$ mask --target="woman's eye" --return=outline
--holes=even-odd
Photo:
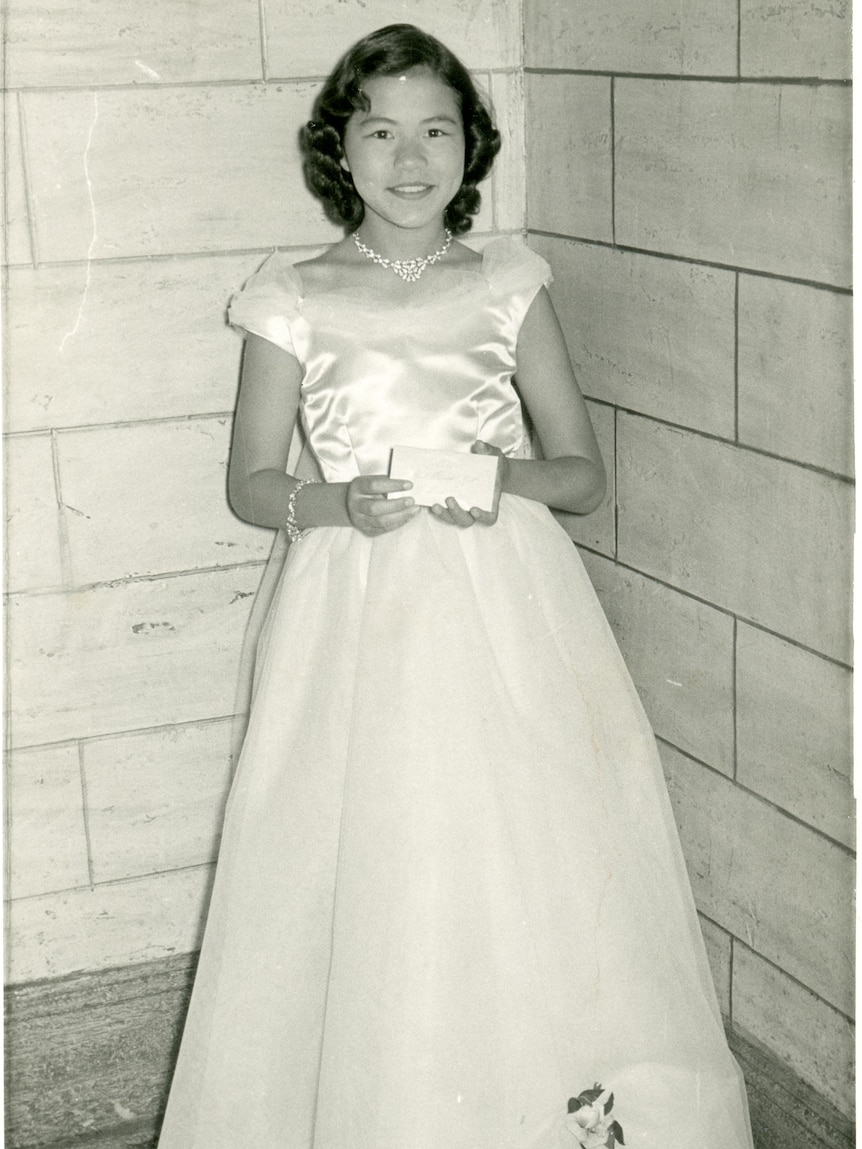
[[[434,128],[429,130],[429,136],[432,138],[437,138],[445,136],[447,133],[443,130],[438,128]]]
[[[372,138],[379,139],[385,139],[390,138],[391,134],[388,130],[384,129],[378,129],[372,133]]]

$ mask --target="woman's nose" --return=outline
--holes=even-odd
[[[425,163],[426,159],[425,151],[422,141],[411,138],[401,139],[396,150],[396,162],[403,166],[414,166]]]

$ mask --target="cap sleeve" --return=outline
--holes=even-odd
[[[503,237],[488,244],[483,253],[483,271],[492,289],[496,294],[525,293],[530,300],[544,286],[548,286],[553,278],[550,266],[544,259],[513,237]]]
[[[275,251],[231,299],[228,310],[228,320],[231,325],[266,339],[292,355],[296,355],[290,326],[296,318],[303,293],[302,279],[285,253]]]

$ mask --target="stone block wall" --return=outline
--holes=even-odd
[[[97,5],[9,0],[5,26],[6,287],[6,472],[8,635],[7,978],[13,985],[156,960],[196,949],[244,694],[239,672],[244,631],[273,535],[237,522],[226,505],[224,477],[242,344],[223,318],[229,296],[277,245],[301,256],[339,236],[303,185],[296,138],[323,77],[346,47],[374,27],[406,19],[440,36],[459,53],[492,97],[507,146],[486,191],[476,237],[524,228],[521,14],[518,5],[444,0],[430,9],[418,0],[387,0],[319,5],[311,0],[233,0],[228,4],[109,0]]]
[[[751,0],[525,0],[529,233],[531,245],[550,260],[556,274],[552,291],[608,463],[611,490],[602,509],[581,523],[568,519],[656,730],[725,1017],[731,1029],[777,1057],[842,1115],[853,1112],[853,810],[850,723],[852,468],[850,240],[850,4]]]

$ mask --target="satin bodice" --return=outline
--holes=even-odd
[[[382,294],[306,290],[301,273],[284,253],[275,252],[230,303],[230,323],[266,338],[297,358],[302,366],[301,415],[309,442],[326,481],[348,481],[357,475],[387,473],[391,449],[398,444],[468,452],[478,438],[514,455],[523,449],[525,434],[520,402],[513,385],[519,328],[536,293],[551,278],[547,263],[515,240],[503,238],[488,244],[478,270],[441,267],[435,279],[414,284],[417,290],[396,301]]]

